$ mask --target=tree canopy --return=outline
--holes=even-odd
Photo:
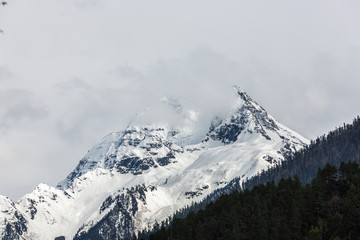
[[[302,185],[298,177],[281,179],[277,185],[273,182],[256,186],[251,190],[237,191],[221,197],[213,203],[208,204],[204,210],[189,214],[186,218],[175,218],[168,228],[164,226],[157,232],[151,235],[149,239],[165,240],[170,239],[178,240],[194,239],[262,239],[266,240],[277,239],[323,239],[360,239],[360,167],[356,162],[343,163],[337,168],[328,164],[324,169],[318,171],[316,178],[310,184]]]

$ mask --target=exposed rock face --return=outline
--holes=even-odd
[[[270,136],[268,136],[265,130],[267,130],[275,132],[279,130],[279,126],[278,126],[273,118],[259,105],[254,101],[243,91],[239,88],[235,86],[238,96],[239,96],[236,103],[233,108],[232,114],[228,118],[224,119],[216,118],[211,125],[210,130],[208,136],[215,140],[221,141],[225,144],[229,144],[235,142],[242,131],[246,130],[250,133],[256,132],[262,134],[266,139],[271,140]]]
[[[65,237],[63,236],[58,236],[60,237],[57,237],[53,240],[65,240]]]
[[[23,233],[27,232],[27,225],[26,227],[27,222],[23,216],[16,208],[15,204],[8,198],[0,195],[0,233],[1,239],[6,240],[15,240],[20,239],[20,237]]]
[[[89,229],[86,225],[80,228],[74,239],[74,240],[81,239],[130,239],[135,233],[131,230],[135,228],[135,223],[134,219],[139,209],[139,204],[146,204],[146,193],[149,190],[143,185],[138,185],[130,189],[126,189],[125,193],[119,193],[108,197],[102,204],[100,208],[100,213],[106,212],[103,218],[97,223]],[[150,191],[155,189],[150,187]]]

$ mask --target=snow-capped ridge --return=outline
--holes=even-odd
[[[79,163],[75,170],[63,181],[58,184],[58,188],[65,189],[70,187],[75,178],[82,176],[86,172],[91,171],[97,168],[109,169],[109,170],[113,169],[122,174],[130,173],[136,175],[141,174],[147,171],[151,168],[155,168],[167,165],[173,162],[177,153],[184,152],[183,148],[177,145],[170,140],[179,132],[171,132],[167,126],[163,127],[157,126],[148,126],[144,127],[129,127],[119,134],[115,134],[119,139],[113,139],[114,135],[109,135],[109,138],[103,140],[101,144],[91,150]]]
[[[196,111],[185,109],[176,99],[164,97],[160,100],[175,110],[176,114],[180,116],[181,122],[180,126],[171,126],[166,123],[159,123],[140,125],[136,125],[137,121],[133,119],[125,130],[107,135],[99,144],[94,146],[80,161],[75,170],[68,175],[64,180],[58,183],[57,187],[64,190],[71,187],[73,181],[87,172],[98,168],[109,169],[115,169],[122,174],[131,173],[135,175],[141,174],[149,170],[149,169],[167,165],[173,162],[177,154],[184,151],[183,147],[194,141],[192,140],[199,137],[193,135],[193,129],[197,120],[197,115]],[[141,118],[143,113],[139,113],[137,118]]]
[[[207,135],[210,138],[216,141],[220,141],[225,144],[229,144],[237,141],[240,135],[259,133],[270,142],[271,138],[268,132],[279,132],[280,128],[278,122],[270,115],[244,91],[238,86],[233,87],[236,92],[237,97],[229,113],[224,117],[217,116],[211,123],[210,130]]]
[[[237,85],[233,85],[233,88],[236,92],[245,102],[248,101],[253,101],[249,95],[239,86]]]

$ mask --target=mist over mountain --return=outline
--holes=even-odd
[[[0,218],[2,239],[52,239],[63,236],[67,239],[127,239],[169,217],[177,211],[194,202],[199,202],[213,192],[225,186],[235,178],[243,181],[265,169],[279,164],[309,143],[305,138],[279,123],[238,86],[234,86],[232,95],[234,99],[225,114],[214,116],[208,127],[208,131],[199,138],[199,131],[196,130],[197,112],[184,108],[178,100],[165,97],[160,99],[165,107],[165,114],[176,114],[176,120],[169,123],[162,121],[150,124],[151,119],[146,119],[147,114],[151,113],[151,108],[136,116],[123,131],[112,133],[104,137],[100,143],[91,148],[69,175],[54,188],[45,184],[38,185],[33,192],[27,194],[15,203],[4,196]]]

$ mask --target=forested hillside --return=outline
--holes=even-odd
[[[170,226],[150,235],[149,239],[163,240],[168,239],[246,239],[360,239],[360,166],[354,162],[348,163],[341,163],[339,169],[333,166],[328,165],[323,169],[318,171],[316,178],[311,183],[304,186],[297,177],[293,178],[281,179],[277,185],[273,182],[256,186],[252,190],[236,191],[228,195],[224,195],[215,202],[208,204],[205,209],[188,215],[185,219],[175,218]]]
[[[360,118],[356,117],[352,124],[345,124],[326,135],[319,137],[308,146],[283,163],[265,171],[239,185],[240,179],[235,179],[221,192],[226,193],[242,188],[246,190],[240,192],[236,191],[228,195],[221,196],[215,203],[209,203],[205,210],[201,210],[196,213],[190,213],[187,218],[174,218],[172,225],[166,229],[164,227],[149,239],[358,239],[360,224],[360,196],[359,192],[360,178],[359,161],[360,163]],[[190,208],[186,212],[192,209],[196,211],[202,208],[208,202],[218,198],[209,196],[204,203]],[[318,169],[326,167],[323,171]],[[340,170],[335,169],[340,166]]]
[[[279,182],[280,179],[289,177],[298,176],[302,183],[310,183],[316,175],[318,169],[324,167],[328,163],[337,167],[340,166],[340,162],[353,161],[359,163],[360,161],[360,116],[354,119],[352,124],[345,124],[341,127],[331,132],[327,135],[324,135],[311,142],[309,146],[297,152],[294,156],[278,165],[250,179],[243,184],[243,188],[251,189],[253,187],[259,184],[263,184],[269,181]]]

